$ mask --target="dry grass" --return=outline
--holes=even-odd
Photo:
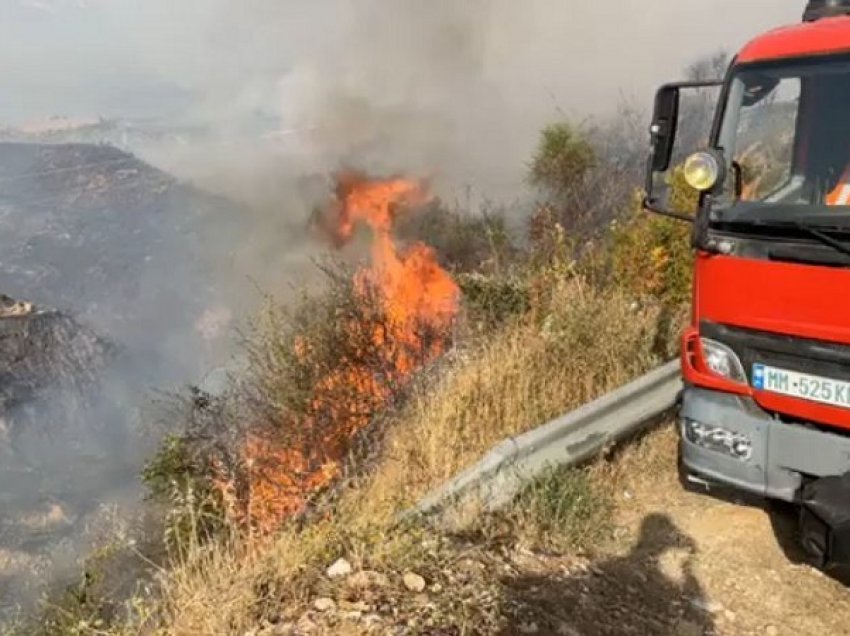
[[[625,492],[630,492],[656,490],[662,498],[668,492],[679,487],[677,465],[677,454],[678,438],[673,420],[667,420],[627,445],[617,447],[611,456],[594,467],[594,480],[608,489],[612,495],[621,495]]]
[[[569,279],[551,289],[548,310],[505,329],[488,341],[459,354],[439,377],[417,393],[389,428],[381,463],[340,497],[331,515],[301,527],[291,526],[264,545],[222,542],[186,551],[182,561],[163,574],[158,599],[146,609],[149,633],[188,634],[246,633],[264,624],[293,624],[311,615],[310,604],[317,596],[345,597],[344,591],[330,583],[323,570],[342,556],[357,570],[384,572],[391,582],[382,597],[393,612],[413,601],[399,581],[403,571],[417,571],[433,585],[427,607],[409,606],[405,616],[416,616],[434,629],[444,624],[455,633],[480,633],[497,627],[499,613],[493,588],[499,576],[487,575],[488,561],[484,554],[470,559],[481,566],[479,574],[458,583],[456,566],[479,548],[412,526],[398,526],[398,513],[472,462],[505,437],[531,429],[626,382],[660,362],[667,353],[657,346],[667,336],[658,333],[660,310],[657,306],[637,306],[618,291],[596,291],[577,279]],[[556,474],[518,501],[510,531],[537,543],[548,534],[568,536],[571,522],[585,521],[573,544],[586,543],[589,528],[601,527],[606,514],[604,498],[594,499],[592,480]],[[380,613],[381,602],[375,602],[373,611]]]
[[[398,499],[411,503],[473,462],[502,439],[526,431],[616,388],[659,363],[666,352],[657,351],[659,308],[651,306],[639,308],[621,293],[595,291],[576,279],[562,284],[553,294],[551,311],[538,323],[522,323],[510,327],[461,360],[431,390],[417,396],[397,426],[392,429],[384,461],[371,485],[372,497]]]
[[[667,420],[638,439],[627,445],[617,448],[612,457],[598,467],[598,474],[593,478],[597,483],[606,488],[611,498],[619,502],[624,502],[638,495],[645,501],[649,498],[665,503],[671,493],[680,491],[681,486],[677,464],[678,437],[673,420]]]

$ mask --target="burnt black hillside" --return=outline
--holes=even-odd
[[[215,269],[223,265],[229,244],[235,240],[237,216],[234,205],[181,183],[127,153],[108,146],[79,144],[55,145],[0,143],[0,292],[72,313],[119,344],[152,357],[202,350],[203,315],[225,315],[226,300],[215,282]],[[192,356],[178,356],[185,363]]]
[[[240,240],[237,208],[228,202],[203,193],[125,153],[109,146],[0,143],[0,555],[13,555],[12,560],[0,558],[0,621],[19,604],[34,602],[46,582],[57,580],[89,540],[92,527],[109,534],[99,516],[107,506],[134,506],[139,470],[151,442],[138,424],[141,410],[150,402],[153,390],[168,390],[199,379],[210,364],[218,342],[227,342],[227,316],[235,310],[218,282],[230,248]]]

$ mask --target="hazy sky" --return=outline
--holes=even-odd
[[[181,114],[191,119],[193,111],[234,113],[264,107],[286,108],[278,102],[278,79],[316,59],[323,68],[334,55],[344,60],[350,50],[373,45],[375,37],[384,43],[378,54],[369,59],[375,74],[410,73],[410,69],[394,69],[395,64],[404,62],[409,40],[391,37],[399,6],[414,4],[397,0],[0,0],[0,78],[3,88],[0,119],[17,120],[54,114]],[[475,39],[480,71],[506,100],[549,109],[555,100],[562,108],[586,112],[621,92],[644,100],[654,85],[673,76],[695,56],[721,48],[734,49],[764,28],[799,19],[805,0],[430,0],[418,2],[413,25],[429,16],[471,7],[476,15],[475,33],[457,33]]]
[[[733,52],[758,33],[802,18],[803,0],[0,0],[0,122],[21,123],[53,115],[158,117],[190,124],[206,124],[214,135],[208,148],[196,143],[186,150],[163,148],[151,160],[181,176],[213,175],[256,174],[269,168],[268,153],[286,154],[293,170],[319,174],[350,164],[379,174],[406,171],[475,187],[497,198],[509,198],[524,187],[525,165],[541,127],[560,115],[576,119],[613,114],[623,99],[647,110],[657,84],[681,77],[683,69],[698,57],[724,50]],[[247,123],[273,121],[281,133],[269,147]]]

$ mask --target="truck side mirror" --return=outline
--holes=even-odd
[[[661,87],[656,94],[654,110],[650,131],[651,137],[651,167],[653,172],[663,172],[668,170],[672,154],[678,122],[680,91],[677,85],[670,84]]]
[[[651,151],[647,167],[646,194],[643,205],[646,210],[666,216],[690,222],[694,220],[692,216],[664,208],[663,203],[654,191],[657,174],[668,172],[673,157],[680,112],[680,94],[682,89],[702,89],[722,86],[722,80],[679,82],[663,85],[656,93],[652,122],[650,127]]]

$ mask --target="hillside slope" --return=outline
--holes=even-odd
[[[316,581],[312,596],[303,600],[303,613],[292,621],[260,628],[255,633],[265,636],[284,634],[443,634],[427,624],[444,606],[444,585],[455,585],[457,618],[464,626],[446,633],[525,634],[580,636],[656,635],[661,636],[817,636],[850,634],[850,609],[845,586],[803,563],[794,540],[794,519],[792,513],[686,491],[679,483],[676,468],[676,435],[670,422],[644,439],[619,451],[619,456],[592,469],[594,483],[613,497],[612,539],[589,552],[542,549],[526,542],[504,543],[505,536],[466,538],[453,545],[451,559],[432,557],[441,568],[427,572],[426,587],[419,589],[391,567],[377,572],[355,572],[346,577]],[[436,535],[422,542],[438,546]],[[461,611],[464,602],[479,604]]]
[[[88,552],[94,533],[111,534],[111,527],[103,519],[115,505],[132,508],[138,494],[138,472],[151,443],[138,426],[140,409],[151,400],[151,391],[196,380],[219,342],[227,338],[226,319],[231,311],[214,269],[227,241],[238,240],[236,207],[181,183],[128,154],[107,146],[0,143],[0,622],[16,603],[32,601],[58,573],[73,571],[78,555]]]
[[[229,203],[197,191],[124,152],[111,147],[81,144],[57,145],[2,143],[0,147],[0,290],[12,296],[78,314],[81,319],[121,343],[165,355],[167,349],[180,344],[186,352],[201,350],[199,339],[184,342],[177,339],[196,337],[195,322],[223,300],[212,269],[235,235],[238,211]]]

